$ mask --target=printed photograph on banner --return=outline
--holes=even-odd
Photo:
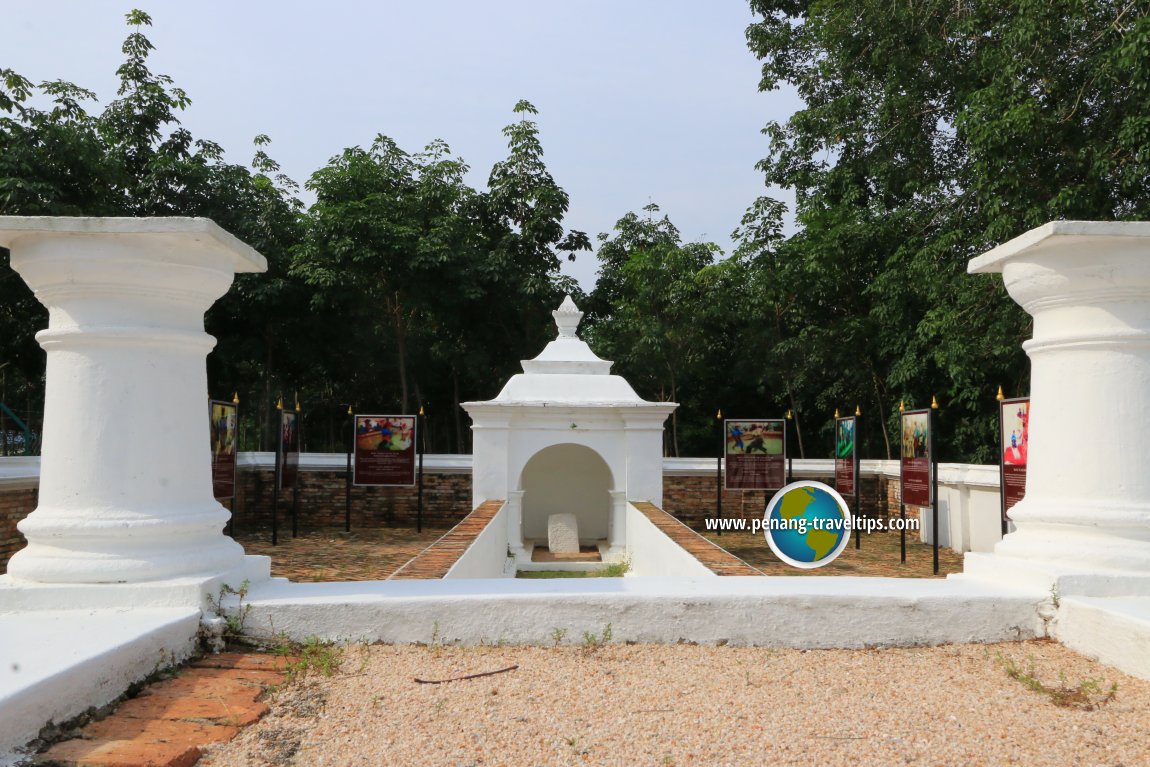
[[[727,442],[727,455],[765,455],[782,456],[784,448],[784,422],[780,420],[726,421]]]
[[[1001,406],[1002,458],[1004,465],[1027,466],[1028,440],[1029,400],[1019,400],[1003,401]]]
[[[901,416],[901,432],[900,489],[902,501],[905,505],[925,507],[933,504],[933,490],[931,478],[931,459],[930,410],[906,411]]]
[[[238,435],[238,408],[234,403],[212,400],[209,406],[210,436],[212,455],[212,469],[213,497],[220,499],[231,498],[235,493],[236,456]]]
[[[929,411],[904,412],[902,422],[902,458],[928,458],[929,444],[929,430],[930,424]]]
[[[355,415],[355,443],[353,483],[358,486],[410,486],[415,484],[417,455],[416,446],[416,416]]]
[[[853,417],[845,417],[836,419],[836,458],[849,458],[853,457],[855,446],[855,441],[856,419]]]
[[[212,441],[213,458],[222,455],[234,455],[236,450],[237,430],[237,408],[235,404],[218,401],[212,401],[210,407],[211,443]]]

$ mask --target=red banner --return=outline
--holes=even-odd
[[[212,400],[209,404],[211,446],[212,454],[212,470],[213,496],[217,499],[231,499],[235,494],[236,462],[238,439],[238,407],[234,403]]]
[[[751,489],[774,490],[781,489],[786,483],[785,421],[781,419],[761,419],[757,420],[724,420],[725,446],[725,485],[727,489]]]
[[[416,481],[416,416],[355,415],[354,482],[355,486],[413,486]]]
[[[1028,450],[1029,398],[1019,398],[1000,401],[1000,423],[1002,459],[1001,491],[1002,497],[1002,513],[1005,522],[1007,512],[1025,496]]]
[[[931,456],[932,446],[930,428],[932,412],[928,409],[902,412],[901,424],[902,430],[900,472],[900,488],[902,501],[905,505],[928,507],[932,505]]]

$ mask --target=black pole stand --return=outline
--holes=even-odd
[[[860,456],[861,438],[861,410],[856,404],[854,442],[852,459],[854,464],[854,512],[857,519],[862,517],[861,504],[861,460]],[[861,550],[861,531],[856,518],[855,536],[855,550]]]
[[[348,412],[350,431],[350,435],[347,446],[345,481],[345,533],[350,533],[351,529],[351,511],[352,501],[351,497],[353,480],[352,471],[352,455],[354,448],[356,436],[355,431],[355,420],[352,408],[349,404]]]
[[[292,508],[291,515],[293,540],[298,536],[298,505],[300,474],[299,462],[302,455],[302,419],[300,415],[300,406],[297,393],[295,406],[296,416],[294,440],[296,444],[297,466],[293,477],[292,494]]]
[[[935,437],[938,419],[937,417],[938,405],[936,398],[932,398],[932,405],[930,413],[930,431],[929,438],[931,458],[931,486],[933,541],[933,574],[937,575],[939,571],[939,515],[937,485],[938,481],[938,462]]]
[[[422,423],[424,415],[424,410],[422,405],[417,416],[416,432],[414,436],[416,440],[418,459],[417,486],[417,533],[421,533],[423,524],[423,461],[424,453],[423,444],[420,438],[422,435]]]
[[[716,469],[716,507],[715,516],[716,522],[722,518],[722,502],[723,480],[722,474],[723,464],[726,448],[726,437],[724,424],[722,418],[722,414],[721,409],[717,411],[716,420],[718,427],[720,439],[720,449],[717,456]],[[721,535],[722,529],[716,524],[716,534]]]
[[[784,433],[784,453],[787,463],[787,471],[786,484],[790,485],[793,481],[793,459],[788,445],[791,428],[791,423],[793,420],[793,411],[788,409],[785,414]]]

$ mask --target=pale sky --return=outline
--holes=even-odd
[[[378,132],[390,136],[409,153],[440,137],[471,165],[470,184],[484,189],[492,164],[507,155],[502,127],[515,119],[511,109],[520,98],[536,105],[547,167],[572,200],[565,226],[586,231],[593,240],[626,213],[655,201],[679,228],[685,241],[712,241],[731,251],[730,235],[749,203],[768,190],[754,164],[766,155],[769,143],[760,131],[770,119],[785,120],[800,104],[793,92],[758,92],[759,64],[746,47],[744,32],[752,17],[746,0],[425,0],[421,2],[304,2],[108,0],[0,0],[0,64],[33,80],[64,79],[95,91],[103,104],[114,98],[126,12],[135,6],[151,14],[152,72],[170,75],[194,101],[182,118],[195,137],[220,142],[231,162],[249,162],[252,137],[265,132],[273,141],[268,151],[299,184],[347,146],[368,146]],[[589,290],[597,267],[593,254],[582,254],[568,270]],[[770,193],[791,203],[794,196],[776,189]]]

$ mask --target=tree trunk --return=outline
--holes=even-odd
[[[407,415],[409,398],[408,382],[406,366],[406,331],[402,309],[397,295],[389,300],[395,333],[397,358],[397,368],[401,393],[401,414]]]
[[[797,403],[792,392],[788,387],[788,398],[790,402],[792,415],[795,427],[796,439],[798,443],[799,455],[800,458],[806,458],[799,415],[797,407]]]

